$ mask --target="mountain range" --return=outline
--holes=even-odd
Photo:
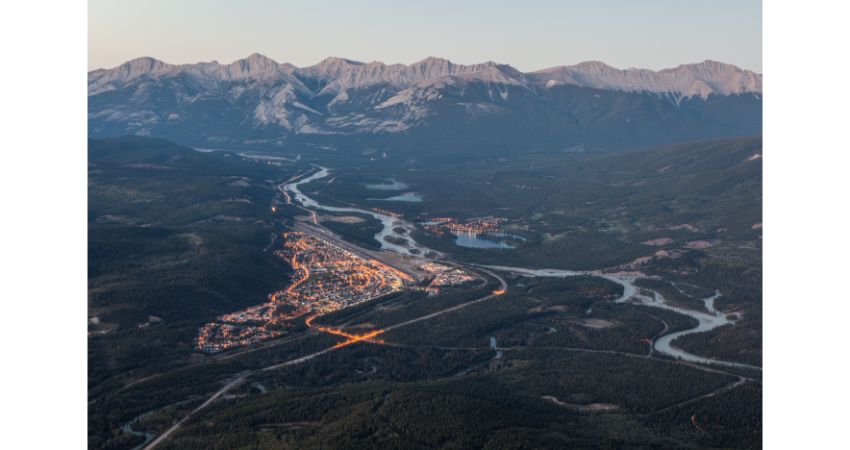
[[[594,61],[524,73],[509,65],[489,62],[467,66],[432,57],[409,65],[360,62],[330,57],[313,66],[298,67],[255,54],[227,65],[214,62],[174,65],[151,58],[138,58],[111,69],[100,69],[88,72],[89,132],[92,137],[132,134],[164,137],[189,145],[210,147],[283,145],[289,142],[350,142],[353,135],[362,143],[394,145],[407,141],[432,145],[489,146],[495,149],[516,146],[571,151],[637,148],[684,141],[757,134],[761,132],[762,75],[712,60],[658,71],[643,69],[622,70]]]

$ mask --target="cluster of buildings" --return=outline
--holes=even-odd
[[[475,275],[467,271],[445,265],[432,262],[428,262],[419,266],[420,269],[434,277],[425,289],[429,296],[439,294],[440,290],[448,286],[456,286],[471,282],[477,279]]]
[[[275,254],[289,262],[294,271],[293,281],[287,288],[270,294],[267,303],[220,316],[216,321],[202,326],[195,343],[198,351],[211,353],[248,345],[279,336],[294,325],[295,320],[308,315],[320,315],[366,301],[399,290],[414,281],[410,276],[377,260],[363,257],[327,241],[300,232],[284,233],[284,247]]]
[[[281,336],[284,332],[282,330],[272,329],[262,326],[240,325],[216,322],[212,322],[204,325],[200,328],[198,338],[196,338],[196,349],[206,353],[213,353],[239,347],[246,346],[265,340]]]
[[[488,216],[487,217],[473,218],[464,220],[460,220],[450,217],[437,217],[429,218],[421,222],[422,228],[434,234],[457,233],[486,234],[499,232],[506,219],[498,217]]]

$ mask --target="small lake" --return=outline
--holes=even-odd
[[[388,179],[382,183],[373,183],[365,184],[365,187],[370,190],[383,191],[394,191],[403,190],[409,188],[407,184],[395,179]]]
[[[515,245],[500,239],[505,238],[516,239],[521,237],[505,233],[479,234],[474,233],[452,232],[456,237],[455,244],[462,247],[484,249],[515,249]]]
[[[366,200],[379,201],[388,201],[411,202],[422,202],[423,198],[418,194],[414,192],[408,192],[406,193],[387,198],[370,198]]]

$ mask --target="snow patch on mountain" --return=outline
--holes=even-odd
[[[93,70],[88,75],[89,119],[99,126],[120,127],[126,132],[143,133],[160,126],[185,126],[214,117],[233,117],[234,126],[262,130],[277,126],[286,134],[390,133],[410,129],[444,108],[460,107],[470,114],[495,114],[518,106],[524,97],[546,109],[543,92],[561,85],[570,85],[611,91],[652,93],[668,99],[676,105],[685,98],[750,93],[760,99],[762,75],[727,64],[710,61],[657,71],[638,69],[621,70],[596,61],[524,73],[508,65],[491,62],[469,65],[456,64],[442,58],[430,57],[408,65],[377,62],[367,63],[332,57],[308,67],[297,67],[256,53],[228,64],[221,64],[217,61],[175,65],[147,57],[134,59],[114,68]]]
[[[563,66],[546,69],[528,74],[529,78],[548,88],[560,85],[573,85],[598,89],[629,92],[646,92],[662,95],[671,95],[675,99],[698,97],[705,99],[710,95],[732,95],[746,93],[762,93],[762,75],[748,70],[743,70],[733,65],[710,61],[694,64],[681,65],[675,68],[656,71],[645,69],[617,69],[598,61],[590,61],[571,66]]]

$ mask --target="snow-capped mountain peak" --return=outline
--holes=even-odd
[[[590,61],[570,66],[562,66],[545,69],[528,75],[546,88],[564,84],[598,89],[631,92],[644,92],[662,95],[673,95],[680,98],[697,97],[706,98],[710,95],[729,95],[745,93],[761,93],[761,75],[732,65],[708,60],[701,63],[681,65],[675,68],[658,71],[631,68],[624,70],[620,70],[598,61]]]
[[[175,65],[148,57],[134,59],[111,69],[98,69],[88,73],[89,118],[93,133],[154,134],[167,129],[203,134],[198,139],[249,139],[245,136],[284,136],[292,134],[349,134],[390,133],[413,129],[436,119],[448,118],[453,123],[511,116],[517,124],[538,121],[547,126],[545,133],[565,133],[577,126],[585,126],[577,117],[590,113],[587,124],[605,119],[610,127],[631,127],[631,121],[650,117],[663,121],[676,114],[683,100],[688,98],[706,102],[712,97],[739,95],[749,121],[743,129],[750,130],[760,117],[761,74],[711,60],[658,71],[643,69],[617,69],[597,60],[524,73],[511,66],[491,61],[467,65],[434,56],[409,64],[368,63],[337,57],[327,58],[314,65],[299,67],[256,53],[224,65],[216,61]],[[650,96],[657,103],[615,102],[625,96]],[[607,101],[597,101],[599,90],[612,92]],[[629,109],[651,104],[650,109],[628,114]],[[715,118],[711,129],[728,118]]]
[[[285,67],[270,58],[258,53],[255,53],[246,58],[238,60],[226,66],[226,71],[231,77],[235,78],[255,76],[264,73],[272,72],[280,70]]]

